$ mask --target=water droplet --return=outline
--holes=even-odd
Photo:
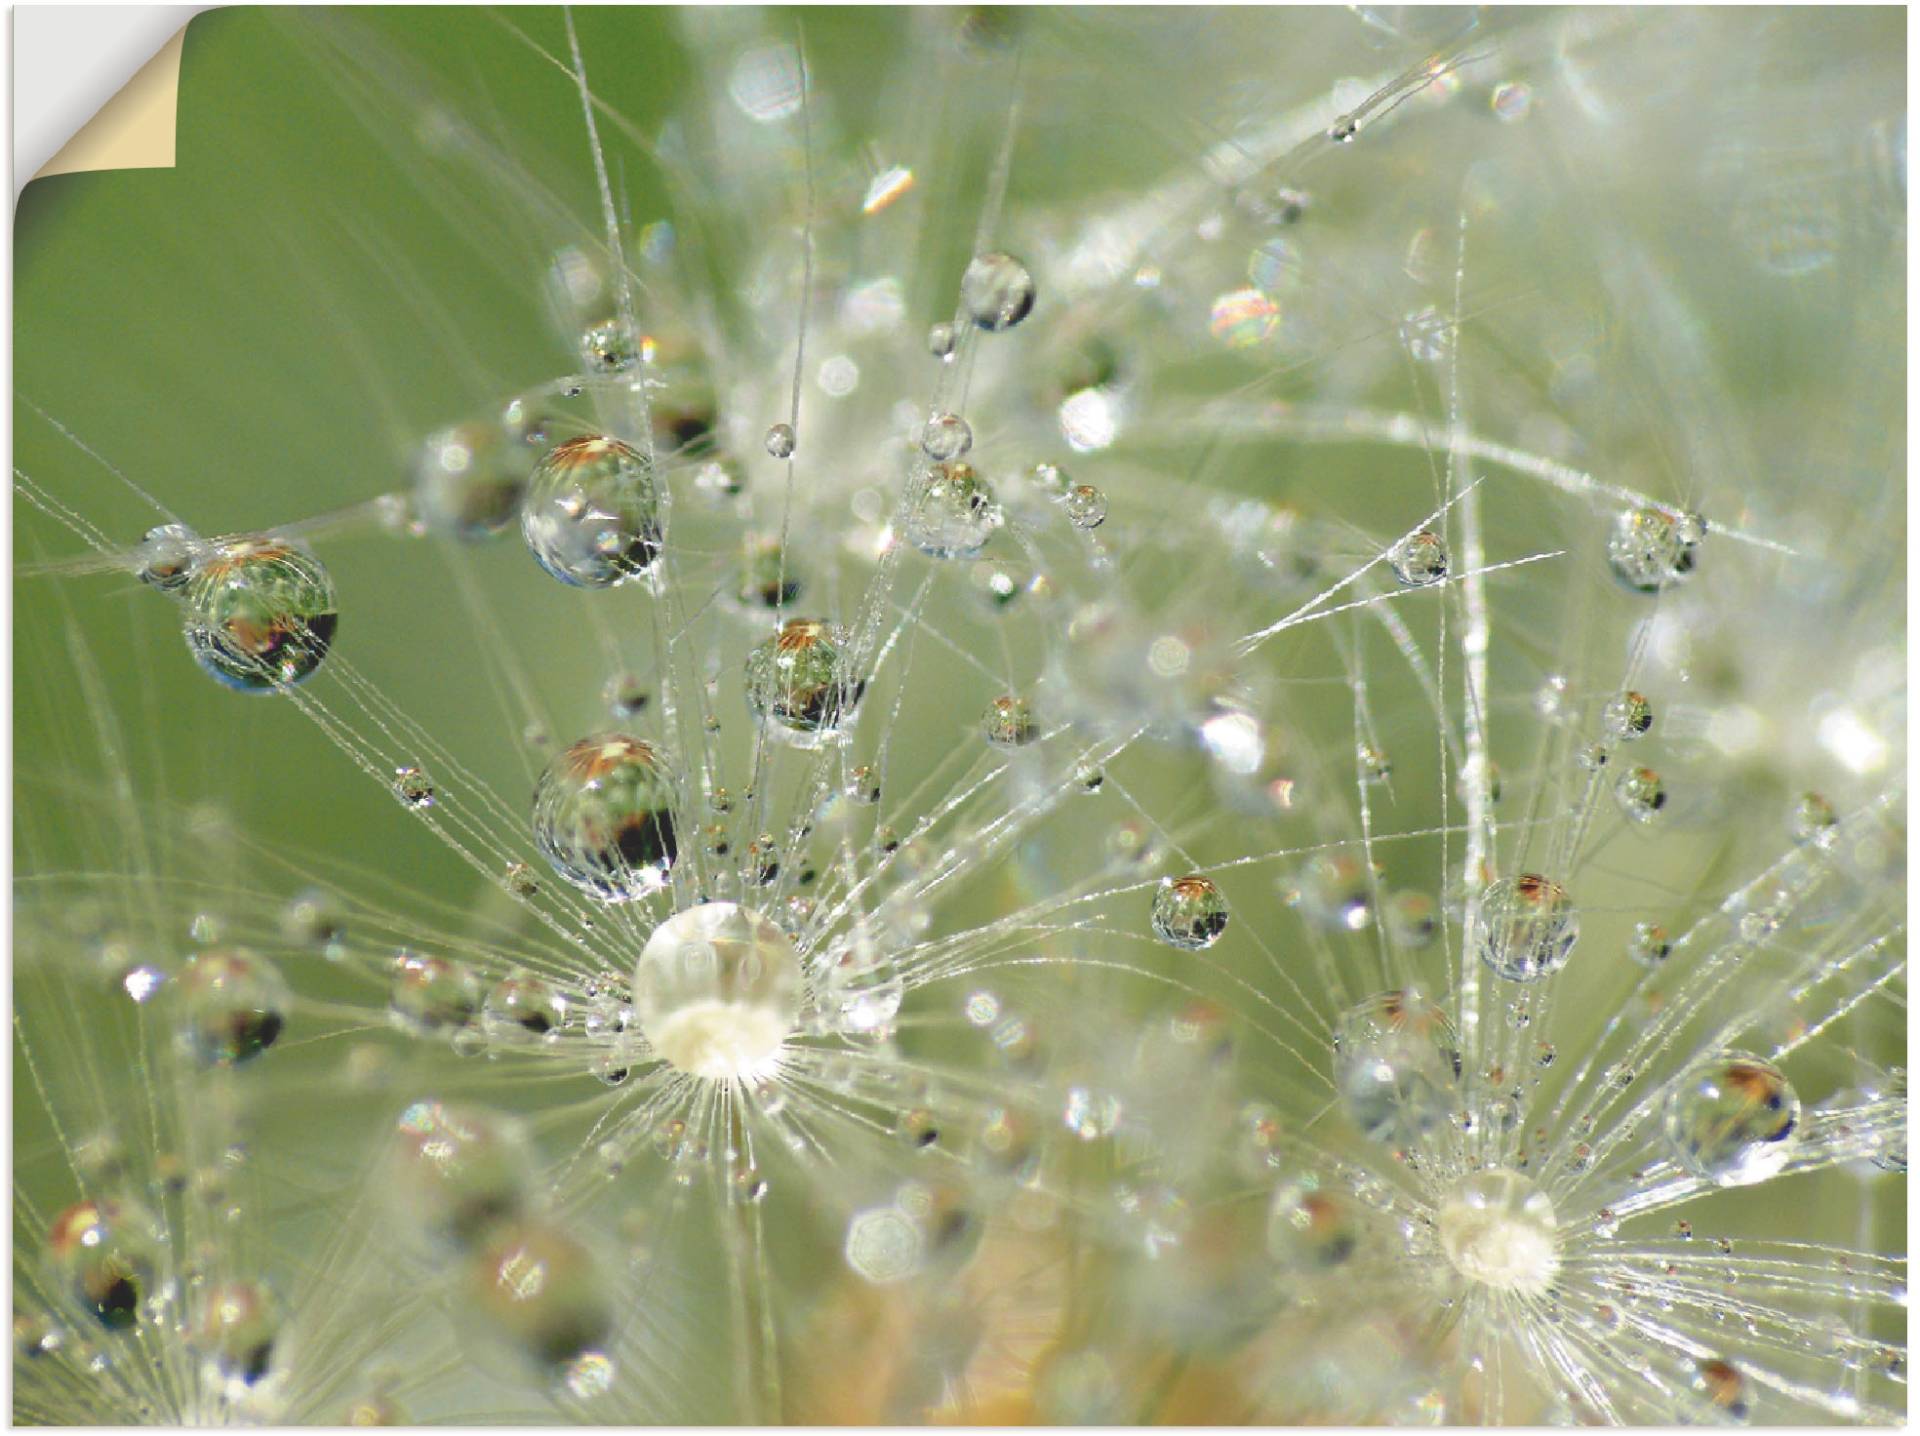
[[[1019,323],[1031,312],[1035,299],[1035,286],[1029,271],[1020,261],[1005,253],[991,252],[975,257],[964,272],[961,283],[961,306],[977,327],[989,332],[1005,330]]]
[[[1209,315],[1209,331],[1214,338],[1230,348],[1239,349],[1254,347],[1270,339],[1278,329],[1281,318],[1280,307],[1270,295],[1258,288],[1244,288],[1219,295],[1212,304]]]
[[[253,1386],[269,1375],[275,1341],[279,1334],[281,1322],[280,1308],[271,1291],[261,1283],[249,1281],[229,1281],[210,1287],[200,1299],[200,1316],[192,1335],[193,1345],[206,1354],[223,1377],[240,1385]]]
[[[627,372],[639,364],[640,347],[631,341],[620,319],[615,315],[592,325],[583,332],[580,343],[581,357],[588,371],[597,374],[615,374]]]
[[[1559,1266],[1557,1218],[1550,1200],[1530,1179],[1512,1170],[1496,1169],[1476,1173],[1459,1182],[1440,1205],[1437,1226],[1441,1249],[1459,1274],[1489,1287],[1534,1297],[1545,1295]]]
[[[1654,716],[1651,704],[1642,694],[1630,690],[1622,693],[1608,702],[1602,716],[1604,728],[1609,735],[1621,741],[1631,741],[1645,735],[1652,728]]]
[[[1800,1101],[1785,1077],[1775,1065],[1755,1056],[1734,1052],[1713,1055],[1695,1063],[1678,1079],[1667,1099],[1664,1125],[1667,1140],[1677,1163],[1686,1171],[1722,1186],[1748,1185],[1779,1175],[1794,1154],[1800,1132]]]
[[[418,810],[432,807],[436,800],[436,790],[421,768],[415,766],[404,766],[396,769],[392,789],[395,795],[404,806]]]
[[[1734,1364],[1722,1358],[1701,1358],[1696,1362],[1693,1387],[1727,1420],[1741,1424],[1747,1420],[1750,1412],[1745,1378]]]
[[[195,531],[184,524],[172,523],[148,529],[137,551],[138,566],[136,573],[141,582],[165,591],[178,591],[189,582],[193,569],[206,549],[205,543]]]
[[[1361,780],[1368,783],[1382,783],[1391,775],[1392,765],[1388,755],[1374,744],[1362,741],[1356,745],[1356,764]]]
[[[472,1020],[481,1007],[480,984],[463,963],[435,956],[402,951],[394,962],[389,995],[390,1012],[400,1027],[424,1035],[460,1028]]]
[[[661,887],[677,855],[674,809],[677,791],[674,774],[654,746],[621,733],[601,733],[582,738],[555,756],[536,783],[532,809],[532,832],[539,850],[565,880],[595,897],[618,902],[645,895]]]
[[[1108,512],[1108,501],[1103,491],[1091,485],[1078,485],[1070,490],[1063,501],[1063,506],[1069,520],[1076,528],[1090,530],[1099,527],[1104,521]]]
[[[1123,1113],[1122,1100],[1113,1093],[1089,1086],[1075,1085],[1067,1090],[1062,1114],[1065,1127],[1083,1142],[1092,1142],[1111,1135],[1118,1129]]]
[[[833,739],[858,702],[864,687],[849,671],[849,637],[844,629],[820,619],[789,619],[776,634],[757,644],[749,653],[745,667],[747,703],[755,717],[772,720],[776,734],[797,747],[815,747]]]
[[[913,1275],[921,1266],[924,1259],[924,1238],[920,1225],[908,1214],[892,1204],[857,1212],[849,1223],[844,1251],[848,1265],[865,1280],[878,1285],[893,1284]]]
[[[1704,533],[1704,523],[1695,515],[1676,515],[1657,508],[1645,507],[1623,511],[1616,520],[1608,540],[1608,559],[1613,572],[1621,584],[1635,593],[1657,593],[1686,579],[1693,571],[1697,560],[1695,551]]]
[[[603,691],[603,700],[614,717],[623,720],[629,719],[644,711],[650,701],[650,693],[637,675],[626,672],[614,674],[607,682]]]
[[[1080,789],[1090,795],[1098,792],[1104,786],[1105,776],[1103,769],[1091,762],[1083,761],[1076,765],[1074,779]]]
[[[1317,1172],[1308,1171],[1277,1186],[1269,1203],[1267,1228],[1267,1250],[1276,1262],[1289,1272],[1309,1274],[1331,1270],[1346,1264],[1359,1249],[1364,1231],[1364,1216],[1349,1192],[1329,1182]]]
[[[612,1314],[600,1285],[600,1264],[586,1248],[555,1228],[529,1222],[497,1227],[474,1252],[466,1273],[466,1299],[472,1309],[546,1374],[564,1377],[584,1355],[601,1347],[612,1326]]]
[[[1184,877],[1163,879],[1154,896],[1151,919],[1154,933],[1164,943],[1177,949],[1196,951],[1211,947],[1225,931],[1229,918],[1228,903],[1211,878],[1201,874],[1190,874]]]
[[[1403,891],[1393,894],[1384,905],[1384,917],[1390,940],[1398,947],[1419,950],[1431,944],[1439,931],[1439,915],[1433,899],[1422,892]]]
[[[538,1037],[556,1033],[566,1022],[566,1000],[546,979],[523,972],[515,972],[502,979],[490,989],[483,1004],[482,1014],[485,1025],[495,1033],[515,1028]]]
[[[950,361],[955,353],[956,335],[952,324],[943,322],[934,324],[930,327],[927,340],[929,352],[935,357],[945,362]]]
[[[616,1373],[613,1362],[604,1353],[588,1350],[564,1367],[563,1378],[568,1391],[578,1400],[592,1400],[605,1395],[611,1389]]]
[[[1029,701],[1023,697],[1004,695],[994,699],[987,707],[982,719],[982,728],[988,742],[997,748],[1011,750],[1027,745],[1039,737],[1039,730]]]
[[[933,460],[942,461],[957,459],[969,451],[973,440],[971,428],[962,417],[950,413],[939,413],[929,419],[923,429],[920,440],[921,449]]]
[[[1627,945],[1627,954],[1632,961],[1645,968],[1652,969],[1664,962],[1671,953],[1672,944],[1664,927],[1653,921],[1641,921],[1636,923]]]
[[[799,576],[790,554],[774,536],[752,534],[744,543],[734,596],[741,605],[750,608],[774,609],[798,599],[801,589]]]
[[[888,1033],[904,999],[904,982],[893,961],[877,943],[863,934],[857,934],[828,956],[821,996],[830,1024],[842,1035],[876,1039]]]
[[[1451,354],[1455,339],[1455,329],[1452,321],[1430,305],[1406,315],[1399,328],[1400,341],[1414,360],[1423,363],[1441,363]]]
[[[797,438],[793,426],[785,422],[776,422],[767,429],[764,442],[767,453],[773,458],[783,460],[791,457],[796,450]]]
[[[1371,874],[1361,861],[1348,853],[1329,852],[1314,855],[1302,870],[1294,892],[1294,899],[1302,914],[1321,927],[1338,932],[1358,932],[1370,925],[1374,919]]]
[[[1358,125],[1355,118],[1349,114],[1342,114],[1335,119],[1327,131],[1328,138],[1335,143],[1349,143],[1356,137]]]
[[[1839,819],[1831,803],[1821,794],[1807,791],[1796,800],[1789,812],[1788,829],[1791,838],[1796,844],[1826,847],[1831,844]]]
[[[1531,109],[1533,98],[1531,87],[1523,81],[1510,81],[1499,84],[1492,90],[1489,100],[1490,109],[1495,118],[1505,123],[1513,123],[1525,119]]]
[[[936,1146],[940,1138],[940,1123],[932,1112],[923,1108],[915,1108],[903,1114],[898,1124],[896,1134],[905,1146],[917,1150],[927,1150]]]
[[[1460,1067],[1459,1042],[1445,1012],[1436,1004],[1411,992],[1393,991],[1374,996],[1347,1013],[1339,1022],[1334,1038],[1336,1084],[1342,1108],[1355,1126],[1369,1138],[1410,1148],[1424,1134],[1445,1123],[1455,1103]]]
[[[758,1078],[773,1062],[798,1021],[802,982],[799,958],[790,939],[776,925],[756,911],[731,902],[713,902],[679,912],[657,927],[643,948],[634,976],[634,1011],[641,1031],[656,1055],[680,1071],[715,1080]]]
[[[344,906],[337,896],[319,887],[308,887],[292,898],[282,910],[280,924],[281,933],[289,943],[325,952],[330,956],[339,956],[346,933],[346,914]]]
[[[78,1203],[66,1209],[50,1224],[47,1241],[52,1264],[77,1303],[109,1331],[125,1332],[137,1325],[147,1293],[153,1288],[159,1228],[148,1212],[129,1201],[98,1199]]]
[[[291,998],[279,972],[264,958],[237,950],[207,950],[194,955],[180,973],[179,984],[187,1035],[201,1061],[224,1066],[246,1062],[263,1053],[284,1031]]]
[[[521,514],[523,536],[535,558],[548,573],[568,585],[592,588],[616,587],[650,571],[659,556],[662,544],[652,466],[645,456],[617,439],[590,435],[560,444],[542,459],[531,476]]]
[[[1667,805],[1667,792],[1656,770],[1642,766],[1624,770],[1615,786],[1615,801],[1626,816],[1637,823],[1646,824],[1653,822]]]
[[[1446,578],[1449,570],[1449,558],[1443,541],[1430,530],[1421,529],[1400,539],[1388,552],[1388,562],[1397,580],[1405,587],[1420,587],[1440,582]]]
[[[859,765],[852,769],[848,776],[846,787],[847,796],[853,801],[865,805],[877,804],[881,795],[877,772],[869,765]]]
[[[921,463],[911,477],[909,507],[902,526],[906,538],[927,555],[940,558],[970,557],[978,553],[1000,524],[1000,512],[991,488],[971,465],[963,461]]]
[[[1563,887],[1535,873],[1490,883],[1481,898],[1479,950],[1484,963],[1499,976],[1515,982],[1531,982],[1558,972],[1567,964],[1579,933],[1578,912]]]
[[[204,672],[239,691],[268,691],[302,682],[315,672],[328,652],[337,628],[337,604],[332,579],[316,557],[289,542],[268,538],[236,539],[213,547],[192,570],[183,594],[184,632],[189,649]]]
[[[407,1107],[396,1124],[396,1189],[421,1229],[433,1240],[460,1248],[479,1241],[492,1226],[518,1216],[527,1201],[527,1178],[535,1167],[519,1127],[508,1119],[479,1108],[448,1106],[436,1101],[417,1101]]]

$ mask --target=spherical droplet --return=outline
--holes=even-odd
[[[590,326],[583,332],[580,343],[581,357],[588,371],[597,374],[616,374],[631,370],[640,360],[639,346],[632,342],[619,316],[612,316]]]
[[[949,413],[939,413],[929,419],[923,428],[920,439],[921,448],[931,458],[937,461],[945,461],[959,458],[971,449],[973,437],[970,426],[962,417]]]
[[[202,1298],[199,1318],[193,1333],[193,1341],[227,1380],[251,1387],[267,1377],[281,1322],[279,1306],[270,1289],[255,1281],[227,1281],[209,1288]]]
[[[591,895],[613,903],[643,896],[662,887],[678,853],[674,810],[678,785],[663,756],[650,744],[621,733],[607,732],[584,737],[554,756],[536,784],[532,808],[532,827],[536,845],[562,878]]]
[[[821,983],[823,1008],[831,1026],[842,1035],[877,1039],[890,1031],[904,999],[904,982],[896,965],[875,940],[858,933],[829,954]]]
[[[953,324],[942,322],[930,326],[927,340],[929,353],[943,362],[950,361],[955,353],[956,343],[956,336]]]
[[[791,457],[796,450],[797,438],[793,426],[785,422],[776,422],[767,429],[765,437],[765,449],[772,458],[784,460]]]
[[[650,701],[650,693],[638,675],[622,671],[609,678],[603,691],[603,700],[614,717],[623,720],[635,717],[647,707]]]
[[[1154,896],[1151,918],[1153,930],[1160,941],[1178,949],[1196,951],[1211,947],[1225,931],[1230,916],[1226,899],[1212,879],[1202,874],[1190,874],[1183,877],[1163,879]]]
[[[1093,1142],[1112,1135],[1118,1129],[1124,1111],[1120,1096],[1101,1088],[1075,1084],[1067,1089],[1062,1115],[1065,1127],[1083,1142]]]
[[[1063,502],[1063,507],[1069,520],[1077,529],[1089,530],[1099,527],[1104,521],[1108,512],[1108,501],[1103,491],[1091,485],[1078,485],[1069,490]]]
[[[171,523],[148,529],[137,551],[138,566],[136,573],[140,581],[163,591],[177,591],[186,585],[207,546],[196,532],[185,524]]]
[[[910,1215],[890,1204],[856,1213],[849,1223],[844,1251],[848,1265],[866,1281],[876,1284],[892,1284],[905,1279],[919,1269],[924,1259],[924,1236],[920,1226]]]
[[[1489,968],[1504,979],[1529,983],[1556,973],[1566,965],[1579,935],[1579,916],[1574,904],[1562,886],[1537,874],[1525,874],[1491,883],[1481,897],[1480,955]]]
[[[1653,709],[1646,697],[1636,691],[1628,690],[1607,702],[1602,715],[1603,725],[1609,735],[1621,741],[1632,741],[1650,732],[1654,719]]]
[[[906,538],[924,553],[939,558],[971,557],[979,552],[1000,522],[1000,512],[991,488],[970,464],[958,460],[949,462],[925,462],[917,466],[909,486],[908,510],[902,525]]]
[[[436,790],[421,768],[409,765],[396,769],[392,787],[395,795],[404,806],[418,810],[432,807],[436,800]]]
[[[1674,514],[1658,508],[1646,507],[1623,511],[1616,520],[1608,540],[1607,552],[1611,569],[1621,584],[1636,593],[1657,593],[1678,583],[1691,574],[1696,564],[1695,550],[1705,529],[1695,516]]]
[[[1839,821],[1833,805],[1821,793],[1807,792],[1796,799],[1789,813],[1788,824],[1789,835],[1795,843],[1805,845],[1823,845],[1828,842]]]
[[[644,455],[619,440],[604,436],[587,436],[559,444],[542,459],[531,476],[521,514],[523,536],[537,561],[555,578],[576,587],[605,588],[623,584],[649,571],[658,559],[662,543],[652,465]]]
[[[792,602],[800,595],[801,585],[792,554],[772,535],[750,535],[744,543],[735,591],[736,600],[744,607],[773,609]]]
[[[1531,87],[1523,81],[1509,81],[1497,85],[1490,94],[1489,107],[1496,119],[1506,123],[1513,123],[1524,119],[1530,111],[1533,97]]]
[[[1724,1187],[1762,1182],[1780,1173],[1793,1155],[1800,1133],[1800,1101],[1784,1075],[1771,1062],[1746,1054],[1733,1052],[1711,1055],[1688,1068],[1677,1081],[1665,1104],[1665,1134],[1676,1163],[1688,1172]]]
[[[268,691],[302,682],[315,672],[327,654],[337,628],[337,602],[331,578],[317,557],[289,542],[265,537],[232,540],[211,550],[193,570],[183,590],[184,633],[190,650],[204,672],[239,691]]]
[[[1337,932],[1359,932],[1374,921],[1373,892],[1373,875],[1361,860],[1346,852],[1323,852],[1312,857],[1302,870],[1297,883],[1296,900],[1303,915],[1321,927]]]
[[[1309,1170],[1281,1184],[1274,1191],[1268,1210],[1267,1251],[1288,1272],[1311,1275],[1344,1266],[1359,1248],[1364,1231],[1364,1219],[1352,1194]]]
[[[1545,1294],[1559,1268],[1557,1221],[1551,1201],[1529,1178],[1509,1169],[1492,1169],[1472,1174],[1456,1184],[1440,1205],[1437,1226],[1441,1248],[1456,1270],[1464,1277],[1493,1288],[1532,1297]]]
[[[1750,1413],[1746,1379],[1734,1364],[1718,1357],[1699,1359],[1695,1364],[1693,1387],[1727,1420],[1737,1423],[1746,1422]]]
[[[1328,138],[1335,143],[1349,143],[1356,137],[1358,125],[1353,115],[1343,114],[1335,118],[1327,132]]]
[[[1346,1013],[1335,1031],[1335,1079],[1341,1105],[1352,1123],[1368,1137],[1404,1148],[1446,1121],[1457,1099],[1456,1086],[1460,1073],[1459,1043],[1451,1023],[1440,1006],[1414,993],[1395,991],[1376,995]]]
[[[55,1217],[48,1230],[48,1249],[53,1267],[76,1301],[110,1331],[127,1331],[139,1322],[142,1304],[153,1285],[158,1246],[156,1222],[145,1210],[130,1202],[105,1198],[79,1202]]]
[[[752,648],[744,665],[747,703],[756,717],[770,720],[779,734],[795,746],[814,747],[833,738],[858,701],[865,686],[850,673],[849,635],[840,627],[818,619],[788,619],[777,633]]]
[[[556,1228],[541,1223],[523,1222],[495,1229],[473,1254],[466,1275],[466,1290],[474,1310],[544,1373],[561,1376],[585,1353],[602,1345],[612,1328],[612,1314],[600,1282],[600,1263],[584,1247]]]
[[[1004,750],[1011,750],[1030,744],[1038,735],[1039,731],[1029,701],[1023,697],[1004,695],[994,699],[987,707],[982,719],[983,730],[989,744]]]
[[[566,1000],[546,979],[522,972],[515,972],[502,979],[490,989],[483,1003],[483,1019],[487,1026],[497,1031],[517,1029],[538,1037],[557,1031],[564,1024],[566,1016]]]
[[[1421,529],[1400,539],[1388,552],[1388,562],[1397,580],[1405,587],[1425,586],[1445,580],[1449,570],[1449,559],[1444,543],[1438,535],[1427,529]]]
[[[1244,288],[1219,295],[1212,304],[1209,316],[1209,330],[1214,338],[1228,347],[1237,349],[1254,347],[1271,338],[1279,327],[1281,316],[1279,305],[1261,288]]]
[[[1432,898],[1423,893],[1403,890],[1392,895],[1384,904],[1385,925],[1391,941],[1400,948],[1421,949],[1431,944],[1439,930],[1439,915]]]
[[[634,1008],[640,1030],[657,1056],[681,1072],[716,1080],[752,1080],[768,1072],[798,1020],[802,984],[800,962],[794,946],[780,928],[756,911],[731,902],[712,902],[677,913],[655,929],[642,950],[634,978]]]
[[[396,1022],[403,1028],[424,1035],[460,1028],[472,1020],[481,1007],[481,986],[465,964],[436,956],[402,951],[395,960],[390,984],[389,1009]]]
[[[1672,952],[1672,944],[1664,927],[1652,921],[1642,921],[1635,924],[1627,945],[1627,954],[1631,960],[1643,967],[1651,969],[1663,963]]]
[[[178,979],[188,1037],[195,1052],[204,1063],[232,1066],[253,1059],[273,1044],[284,1030],[291,997],[279,973],[264,958],[237,950],[210,950],[197,953],[186,965]]]
[[[991,252],[975,257],[964,272],[961,283],[962,308],[978,327],[989,332],[997,332],[1018,324],[1031,312],[1035,299],[1035,286],[1029,271],[1020,261],[1005,253]]]
[[[518,517],[536,455],[496,424],[466,423],[436,432],[425,440],[413,466],[413,507],[428,531],[465,542],[478,542],[506,530]]]
[[[529,1197],[528,1179],[536,1167],[521,1129],[510,1119],[486,1110],[425,1100],[410,1104],[396,1123],[395,1190],[420,1228],[434,1240],[457,1248],[473,1246],[492,1228],[521,1214]]]
[[[1653,822],[1667,805],[1667,793],[1659,774],[1652,768],[1641,766],[1628,769],[1621,774],[1615,786],[1615,799],[1622,812],[1634,822],[1645,824]]]

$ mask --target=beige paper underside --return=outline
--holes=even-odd
[[[175,137],[179,74],[185,34],[184,26],[36,173],[35,178],[83,171],[138,168],[171,168],[175,163]]]

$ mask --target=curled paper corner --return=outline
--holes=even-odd
[[[32,179],[86,171],[141,168],[170,168],[174,165],[179,80],[187,23],[205,7],[86,7],[54,19],[51,6],[19,6],[14,15],[16,192]],[[92,98],[105,90],[109,97],[94,109]],[[68,17],[83,15],[79,30]]]

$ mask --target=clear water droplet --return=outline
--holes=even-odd
[[[1024,320],[1032,310],[1036,295],[1033,278],[1022,262],[1006,253],[990,252],[975,257],[964,272],[961,283],[961,306],[977,327],[988,332],[997,332],[1010,328]]]
[[[614,903],[643,896],[661,888],[678,854],[675,812],[678,781],[661,753],[650,744],[624,734],[611,732],[584,737],[555,756],[536,783],[532,808],[532,830],[536,845],[561,877],[588,894]]]

